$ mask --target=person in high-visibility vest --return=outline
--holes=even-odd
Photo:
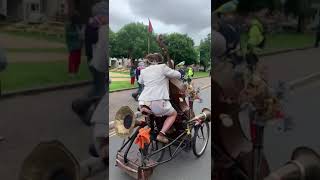
[[[192,78],[194,75],[194,71],[192,67],[188,67],[187,71],[186,75],[187,73],[187,79],[188,83],[191,83],[192,79]]]

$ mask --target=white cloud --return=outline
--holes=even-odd
[[[110,0],[110,26],[113,31],[117,31],[126,24],[133,22],[141,22],[148,25],[148,17],[151,20],[153,27],[155,33],[168,33],[177,32],[187,34],[194,39],[196,45],[198,45],[201,39],[205,38],[207,34],[209,34],[211,30],[211,8],[210,0],[137,0]]]

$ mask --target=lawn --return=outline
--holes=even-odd
[[[207,77],[209,76],[209,72],[195,72],[194,77],[194,78]]]
[[[63,37],[59,37],[55,35],[49,35],[37,33],[31,32],[14,31],[0,31],[11,35],[23,37],[25,37],[33,39],[47,40],[49,42],[56,42],[65,43],[65,38]]]
[[[259,53],[265,53],[283,49],[300,48],[309,46],[313,46],[315,38],[313,34],[308,34],[288,33],[280,33],[278,34],[267,34],[266,45],[266,47]],[[245,46],[246,35],[242,35],[241,39],[241,43],[244,48]]]
[[[131,85],[129,81],[115,81],[114,83],[113,81],[109,87],[109,92],[112,92],[118,90],[133,88],[136,88],[137,86],[136,82],[134,86]]]
[[[2,86],[2,90],[6,92],[11,91],[21,90],[40,87],[47,86],[55,84],[69,83],[82,81],[90,79],[89,71],[86,63],[81,64],[79,75],[73,78],[68,75],[67,70],[67,62],[46,62],[44,63],[9,63],[7,70],[1,73]]]

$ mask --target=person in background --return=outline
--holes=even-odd
[[[141,72],[144,68],[144,62],[140,62],[139,61],[138,66],[136,70],[136,74],[135,72],[136,76],[136,78],[138,85],[138,92],[137,90],[138,97],[140,95],[143,89],[143,84],[140,84],[139,81],[139,77],[141,73]]]
[[[266,39],[265,34],[266,30],[262,23],[262,19],[266,14],[268,11],[267,9],[260,7],[262,8],[257,7],[257,8],[249,18],[249,29],[247,43],[247,48],[244,53],[246,56],[247,63],[249,68],[252,72],[255,70],[256,66],[259,61],[257,54],[257,49],[263,49],[266,43]]]
[[[130,84],[133,85],[134,85],[135,81],[135,66],[133,62],[131,63],[130,72]]]
[[[93,79],[93,89],[90,95],[93,96],[103,96],[107,92],[108,78],[108,69],[107,54],[108,44],[107,40],[108,30],[108,13],[109,15],[108,7],[108,3],[104,1],[98,3],[93,6],[92,11],[93,17],[89,21],[90,26],[95,27],[98,32],[97,39],[91,39],[93,40],[97,40],[95,44],[91,44],[89,50],[92,49],[92,58],[89,62],[89,68],[91,72]],[[87,57],[90,58],[90,56]]]
[[[80,17],[78,13],[74,13],[71,17],[69,23],[67,23],[65,28],[66,34],[66,42],[69,53],[69,62],[68,71],[71,76],[75,76],[79,71],[79,67],[81,62],[81,55],[82,41],[82,37],[81,39],[82,34],[81,32],[82,26],[80,22]]]
[[[194,71],[192,67],[190,65],[187,69],[187,79],[188,83],[191,83],[192,79],[194,75]]]
[[[318,48],[319,47],[320,37],[320,18],[319,20],[319,24],[318,22],[317,28],[316,37],[315,48]]]
[[[91,61],[93,56],[93,46],[97,43],[98,39],[99,27],[98,22],[97,24],[94,20],[94,18],[91,18],[86,26],[85,31],[85,50],[87,58],[87,62],[89,65]]]

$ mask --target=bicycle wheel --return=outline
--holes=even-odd
[[[164,144],[158,141],[152,140],[148,147],[148,154],[150,154],[165,146]],[[160,162],[162,159],[165,153],[165,149],[164,149],[160,151],[150,157],[153,161]]]
[[[208,144],[210,135],[210,129],[209,124],[210,123],[206,122],[202,124],[194,127],[194,133],[192,139],[192,144],[193,152],[196,157],[199,157],[203,155]]]

